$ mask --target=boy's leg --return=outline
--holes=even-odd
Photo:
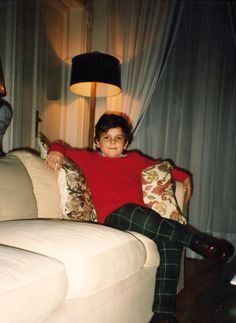
[[[169,314],[173,314],[175,311],[175,302],[176,292],[179,274],[179,269],[183,246],[182,245],[188,245],[189,241],[191,240],[192,234],[190,233],[185,234],[175,229],[177,222],[171,220],[169,221],[161,217],[151,209],[131,204],[128,204],[115,211],[106,219],[105,224],[118,229],[138,232],[152,239],[157,245],[160,256],[160,264],[157,270],[153,310],[155,312]],[[179,243],[175,241],[179,239]]]
[[[160,256],[160,264],[157,269],[155,289],[153,307],[154,312],[169,314],[175,314],[175,306],[177,287],[178,280],[179,276],[180,264],[182,256],[183,247],[177,244],[173,243],[158,242],[158,249]]]
[[[133,204],[130,203],[123,206],[116,210],[110,215],[107,218],[104,224],[120,229],[125,230],[135,231],[147,236],[155,242],[162,241],[169,243],[174,242],[191,249],[211,262],[219,262],[223,263],[229,260],[234,253],[234,246],[226,240],[213,237],[196,231],[192,232],[188,225],[183,225],[173,220],[163,218],[157,213],[151,209]]]
[[[173,220],[163,218],[157,213],[151,209],[133,204],[129,203],[116,210],[110,215],[106,219],[104,224],[118,229],[130,231],[134,231],[142,234],[150,238],[156,243],[160,241],[164,241],[167,243],[173,242],[181,244],[183,246],[189,246],[193,235],[190,231],[184,229],[184,226]]]
[[[176,292],[181,254],[183,246],[188,247],[195,251],[209,261],[220,262],[224,262],[231,258],[234,252],[234,247],[227,241],[207,236],[202,236],[191,232],[186,225],[182,225],[175,221],[163,218],[157,213],[151,209],[133,204],[127,204],[116,210],[108,216],[104,224],[118,229],[138,232],[150,238],[156,243],[160,253],[160,268],[157,272],[157,276],[158,284],[156,284],[155,298],[153,308],[156,313],[159,313],[157,317],[154,315],[152,322],[178,322],[173,318],[166,320],[159,319],[161,313],[173,312],[175,305],[174,296]],[[167,266],[173,262],[177,266]],[[167,283],[171,277],[171,284]],[[159,286],[161,280],[162,286]],[[176,249],[171,251],[172,248]]]

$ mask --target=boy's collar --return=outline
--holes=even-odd
[[[127,156],[127,154],[122,154],[124,153],[120,154],[117,158],[123,158]],[[107,156],[102,152],[100,151],[98,152],[100,156],[105,157]]]

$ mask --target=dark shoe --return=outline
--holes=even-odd
[[[154,313],[154,314],[150,322],[151,323],[177,323],[179,322],[173,315],[169,314]]]
[[[205,235],[200,236],[196,235],[195,235],[190,245],[190,248],[197,253],[205,258],[207,261],[212,262],[224,263],[228,261],[232,256],[234,253],[234,246],[229,242],[225,240]]]

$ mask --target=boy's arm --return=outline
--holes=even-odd
[[[65,152],[65,148],[64,146],[60,144],[55,143],[49,146],[48,154],[45,160],[46,167],[50,170],[55,172],[59,171],[62,166],[64,159]]]
[[[192,181],[190,175],[186,172],[181,170],[174,167],[173,167],[171,171],[173,179],[176,181],[180,181],[183,183],[183,187],[185,194],[185,202],[188,203],[191,197],[192,193]]]
[[[59,143],[54,143],[50,144],[48,151],[49,152],[54,151],[61,152],[64,156],[65,152],[65,148],[66,150],[65,146]]]

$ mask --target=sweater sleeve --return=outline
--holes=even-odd
[[[171,171],[173,179],[176,181],[178,181],[183,182],[188,176],[189,178],[189,174],[186,172],[177,168],[174,166]]]
[[[173,167],[171,171],[172,178],[176,181],[178,181],[183,182],[186,178],[190,176],[187,172],[180,169],[173,165]],[[164,160],[160,159],[154,159],[141,156],[143,155],[136,154],[136,159],[138,160],[139,158],[141,163],[142,161],[142,167],[143,169],[150,166],[161,163]]]
[[[52,143],[49,148],[48,152],[55,151],[62,153],[65,156],[63,157],[67,157],[73,161],[79,166],[80,155],[81,155],[78,149],[76,149],[70,148],[59,143]]]
[[[66,149],[62,144],[56,143],[52,143],[49,147],[48,152],[55,151],[62,153],[65,157],[66,154]]]
[[[78,150],[74,150],[66,147],[61,144],[57,143],[52,143],[49,148],[48,152],[53,151],[57,151],[61,153],[66,157],[70,158],[76,162],[78,163]],[[189,175],[188,173],[184,171],[179,169],[174,166],[171,171],[173,179],[176,181],[178,181],[183,182]],[[145,160],[145,164],[141,166],[143,166],[143,168],[153,165],[155,163],[160,163],[161,161],[162,160],[157,160],[149,159],[141,157],[142,163],[144,159]],[[140,158],[140,156],[136,153],[134,153],[135,156]]]

